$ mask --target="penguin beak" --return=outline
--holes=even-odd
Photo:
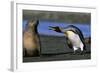
[[[49,30],[55,30],[55,27],[49,26]]]
[[[62,32],[58,26],[55,27],[49,26],[49,30],[52,30],[57,32],[62,33]]]

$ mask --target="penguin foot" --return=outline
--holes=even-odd
[[[71,55],[75,55],[77,53],[73,52],[68,53]]]
[[[87,51],[81,51],[81,53],[80,54],[84,56],[85,56],[86,52]]]
[[[80,53],[80,51],[79,50],[75,50],[73,54],[75,55],[79,55]]]

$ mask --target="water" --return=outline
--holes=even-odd
[[[49,26],[58,26],[63,28],[68,26],[69,25],[73,25],[79,28],[82,32],[85,38],[86,37],[90,37],[91,35],[91,28],[90,24],[80,24],[76,23],[72,24],[66,23],[57,22],[49,21],[41,21],[40,19],[38,29],[39,34],[43,35],[56,36],[64,36],[64,34],[55,32],[56,31],[50,30],[49,31]],[[24,20],[23,23],[23,28],[24,30],[27,23],[27,20]]]

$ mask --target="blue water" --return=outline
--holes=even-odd
[[[58,26],[64,28],[68,26],[69,25],[73,25],[79,28],[82,32],[85,38],[86,37],[90,37],[91,35],[91,28],[90,24],[80,24],[76,23],[74,24],[64,23],[58,22],[48,21],[44,21],[40,20],[39,22],[38,31],[39,34],[46,35],[59,36],[64,36],[64,34],[55,32],[56,31],[50,30],[49,31],[49,26]],[[27,20],[24,20],[23,23],[23,28],[24,30],[27,23]]]

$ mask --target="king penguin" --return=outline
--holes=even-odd
[[[57,26],[54,27],[50,26],[50,30],[51,30],[61,33],[65,34],[65,36],[67,40],[67,44],[69,48],[73,49],[74,53],[75,54],[77,50],[80,50],[82,54],[86,49],[84,37],[80,29],[77,27],[73,25],[69,25],[69,26],[65,28],[61,28]]]

